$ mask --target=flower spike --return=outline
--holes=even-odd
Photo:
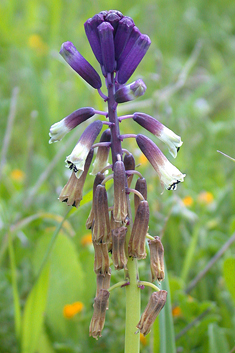
[[[139,147],[143,153],[152,165],[158,174],[162,185],[168,190],[177,190],[177,184],[184,181],[185,174],[183,174],[173,165],[169,161],[164,155],[158,147],[147,137],[143,135],[139,134],[136,138],[137,143]]]
[[[64,43],[63,42],[60,52],[61,55],[70,66],[88,83],[94,88],[96,89],[100,89],[102,85],[101,80],[99,75],[96,71],[88,62],[77,50],[75,46],[70,42],[68,41]]]
[[[101,130],[103,125],[101,121],[97,120],[89,125],[84,131],[79,140],[77,144],[70,155],[66,157],[66,163],[68,168],[73,170],[75,173],[78,179],[84,170],[85,161],[88,154],[94,142]]]

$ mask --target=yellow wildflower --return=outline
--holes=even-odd
[[[205,192],[201,192],[198,196],[198,198],[197,198],[199,203],[207,205],[212,203],[214,200],[213,194],[211,192],[203,191]]]
[[[177,306],[172,309],[172,313],[173,317],[177,317],[181,316],[182,312],[180,307],[178,306]]]
[[[148,160],[142,152],[138,160],[138,163],[144,166],[148,163]]]
[[[66,304],[63,309],[63,315],[66,319],[70,319],[83,310],[84,305],[83,303],[78,301],[72,304]]]
[[[21,182],[23,181],[25,177],[25,173],[19,169],[15,169],[11,172],[10,176],[13,181]]]
[[[194,202],[192,197],[188,195],[189,196],[184,197],[183,200],[182,200],[185,206],[188,207],[192,206]]]
[[[147,344],[147,340],[145,336],[141,333],[140,334],[140,341],[145,347]]]
[[[81,240],[82,247],[83,246],[87,246],[86,245],[92,244],[92,235],[90,234],[86,234],[88,235],[83,236]]]
[[[48,46],[47,45],[42,39],[40,35],[36,34],[31,34],[28,40],[28,44],[30,48],[36,50],[38,54],[42,55],[46,54],[48,50]]]

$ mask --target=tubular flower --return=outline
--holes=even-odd
[[[134,122],[135,121],[144,128],[152,133],[168,146],[169,150],[169,151],[174,158],[176,158],[178,152],[183,143],[180,136],[176,135],[176,134],[154,118],[146,114],[142,113],[134,113],[133,118]]]
[[[68,168],[73,170],[77,178],[79,178],[84,170],[85,161],[88,154],[94,142],[101,130],[103,125],[101,121],[99,120],[92,123],[86,128],[72,152],[67,158],[66,156],[66,163]]]
[[[119,103],[127,102],[143,95],[147,88],[143,80],[131,77],[146,54],[151,43],[150,38],[139,30],[132,19],[115,10],[102,11],[86,21],[84,25],[86,35],[92,50],[100,66],[100,71],[104,77],[106,92],[102,92],[102,82],[99,74],[79,52],[71,42],[62,43],[60,53],[71,68],[93,87],[107,105],[107,111],[102,112],[91,107],[80,108],[57,123],[53,124],[50,129],[50,143],[60,141],[68,132],[86,121],[96,114],[100,115],[102,119],[94,121],[85,128],[72,152],[66,159],[66,165],[73,173],[59,196],[59,200],[77,208],[82,198],[83,188],[92,159],[94,149],[98,148],[91,175],[95,175],[93,186],[93,193],[91,209],[85,226],[93,232],[89,239],[94,249],[94,271],[96,275],[96,296],[94,300],[94,312],[90,323],[89,334],[97,339],[101,336],[105,321],[105,316],[109,303],[110,292],[117,287],[130,286],[127,292],[127,323],[132,316],[133,323],[127,325],[126,352],[138,338],[133,329],[136,324],[141,334],[145,335],[149,332],[156,317],[166,302],[167,291],[160,291],[153,283],[139,283],[138,260],[146,258],[146,237],[149,226],[149,205],[147,199],[147,184],[145,178],[136,166],[135,155],[122,146],[124,139],[135,138],[145,160],[150,162],[157,173],[163,186],[169,190],[176,190],[177,184],[184,180],[185,175],[172,165],[156,145],[143,134],[121,133],[120,122],[129,118],[132,125],[134,121],[142,127],[156,136],[167,145],[174,158],[182,144],[181,138],[158,121],[149,115],[139,112],[118,117],[117,107]],[[148,234],[150,253],[150,268],[153,281],[164,279],[163,247],[158,237],[152,238]],[[139,301],[140,289],[146,285],[156,288],[157,292],[153,293],[147,306],[138,324],[140,314]],[[115,270],[124,270],[125,281],[110,286],[112,265]],[[105,124],[106,126],[98,143],[96,140]],[[71,310],[75,308],[67,307],[67,315],[72,317]],[[132,180],[137,177],[134,190],[131,186]],[[136,299],[129,296],[135,289]],[[128,342],[131,336],[133,338],[130,346]],[[136,208],[132,219],[132,208]],[[130,78],[132,83],[126,83]]]
[[[160,291],[152,293],[148,304],[143,314],[142,315],[137,327],[144,336],[145,336],[149,333],[154,322],[156,318],[157,317],[164,306],[166,302],[167,292],[164,290],[160,290]]]
[[[49,133],[50,139],[49,143],[60,141],[66,134],[77,126],[91,117],[95,114],[95,109],[93,108],[88,107],[86,108],[81,108],[75,111],[71,114],[60,121],[52,125]]]
[[[184,181],[185,174],[183,174],[173,165],[169,161],[164,155],[161,151],[150,139],[143,135],[137,135],[136,141],[139,147],[143,153],[152,165],[158,174],[162,185],[168,190],[177,190],[177,184]]]

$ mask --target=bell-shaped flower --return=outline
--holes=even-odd
[[[89,168],[93,157],[94,150],[92,149],[91,149],[86,159],[85,163],[84,170],[79,179],[78,179],[73,171],[67,183],[62,190],[60,194],[59,199],[61,202],[66,202],[68,206],[72,206],[77,207],[80,205],[80,201],[82,200],[82,196],[83,188]]]
[[[93,169],[91,173],[93,175],[95,175],[107,166],[108,162],[109,154],[110,147],[106,146],[99,146],[98,149],[93,165]],[[109,128],[102,133],[100,140],[100,142],[110,142],[111,140],[111,133]]]
[[[164,155],[158,147],[147,137],[143,135],[139,134],[136,138],[137,143],[139,147],[143,153],[152,165],[155,170],[159,176],[162,185],[168,190],[176,190],[177,184],[184,181],[185,174],[183,174],[173,165],[169,161]]]
[[[150,251],[150,262],[152,278],[152,282],[157,280],[161,282],[164,278],[164,248],[161,242],[161,240],[159,236],[155,236],[154,239],[149,239],[148,242],[149,247]]]
[[[122,161],[116,161],[113,168],[114,176],[113,178],[114,182],[114,201],[113,214],[114,220],[118,222],[122,221],[124,222],[127,216],[128,212],[127,206],[126,189],[126,176],[124,164]]]
[[[97,274],[104,274],[108,272],[109,270],[109,262],[108,247],[107,243],[99,243],[93,242],[94,249],[95,253],[94,266],[94,272]]]
[[[93,200],[90,213],[86,222],[86,228],[89,229],[92,227],[94,219],[94,198],[96,189],[98,185],[102,183],[102,182],[105,178],[104,174],[100,173],[97,173],[97,174],[94,181],[93,186]]]
[[[133,114],[133,120],[156,136],[169,147],[169,151],[174,158],[177,156],[177,153],[183,143],[181,140],[181,137],[177,135],[172,131],[165,126],[156,119],[144,113],[141,113],[137,112]]]
[[[145,200],[147,200],[147,183],[145,178],[138,178],[136,182],[135,189],[136,190],[141,193]],[[140,197],[138,195],[134,194],[134,200],[135,212],[136,214],[139,205],[141,201]]]
[[[104,289],[108,290],[110,286],[111,272],[111,268],[109,268],[109,271],[103,274],[99,273],[96,276],[96,281],[97,285],[96,290],[96,296],[97,296],[100,290],[100,289]]]
[[[97,120],[90,124],[84,131],[79,140],[77,144],[70,155],[66,157],[66,164],[68,168],[73,170],[75,173],[77,178],[79,178],[84,170],[85,161],[92,146],[94,142],[101,130],[103,125],[101,121]]]
[[[134,156],[130,153],[129,154],[125,154],[124,161],[125,170],[127,171],[130,170],[135,170],[135,160]],[[133,174],[129,175],[128,174],[127,172],[127,180],[128,188],[130,188],[133,177]]]
[[[94,300],[94,312],[91,321],[89,329],[89,335],[97,339],[99,338],[97,337],[101,337],[101,333],[103,329],[105,321],[106,310],[108,309],[108,303],[109,295],[110,295],[109,291],[105,289],[101,289],[98,294],[96,298]]]
[[[115,97],[115,101],[118,103],[122,103],[130,101],[135,99],[143,95],[145,92],[147,88],[143,80],[141,79],[139,79],[129,85],[123,86],[117,90],[114,97]]]
[[[65,60],[82,78],[94,88],[96,89],[100,89],[102,85],[100,76],[99,75],[96,71],[89,63],[77,50],[75,46],[71,42],[67,41],[67,42],[63,43],[61,48],[60,53]]]
[[[50,139],[49,143],[57,142],[61,140],[66,134],[77,126],[91,117],[95,114],[95,109],[90,107],[84,107],[86,108],[81,108],[75,111],[60,121],[52,125],[49,133]]]
[[[119,270],[124,268],[127,269],[126,264],[127,266],[127,260],[125,246],[125,241],[126,237],[127,229],[126,227],[119,227],[117,228],[112,230],[112,258],[114,266],[116,270]]]
[[[145,337],[148,333],[149,333],[154,322],[156,318],[166,303],[167,293],[165,290],[160,290],[160,291],[152,293],[152,294],[148,303],[143,313],[137,326],[136,326]]]

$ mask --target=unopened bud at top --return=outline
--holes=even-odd
[[[82,55],[77,51],[76,47],[72,43],[68,41],[68,42],[63,43],[61,48],[60,53],[65,60],[82,78],[94,88],[96,89],[100,89],[102,85],[100,76],[99,75],[96,71]]]
[[[149,218],[149,209],[148,202],[146,201],[141,201],[138,207],[135,218],[128,246],[128,255],[134,258],[140,259],[144,259],[146,257],[145,244],[146,235],[148,230]]]
[[[114,29],[112,25],[108,22],[102,22],[98,27],[98,31],[100,39],[101,48],[103,65],[105,73],[105,74],[114,72],[115,68],[115,55],[114,40],[113,33]]]
[[[129,85],[123,86],[116,91],[115,96],[115,101],[118,103],[122,103],[130,101],[143,95],[145,92],[147,88],[143,80],[141,79],[139,79]]]
[[[87,108],[81,108],[75,111],[60,121],[52,125],[50,129],[49,135],[51,139],[50,139],[49,143],[60,141],[66,134],[77,126],[91,117],[95,114],[95,109],[90,107],[85,107]]]
[[[89,329],[89,335],[97,339],[99,338],[97,337],[101,337],[101,333],[104,327],[106,311],[108,307],[107,302],[108,304],[109,295],[110,295],[109,291],[105,289],[101,289],[98,294],[96,298],[94,300],[94,310],[93,317],[92,317]]]
[[[88,154],[94,142],[101,130],[103,125],[101,121],[97,120],[90,124],[84,131],[79,140],[77,144],[70,155],[66,157],[66,163],[68,168],[73,170],[78,178],[79,178],[84,170],[85,161]]]
[[[97,27],[104,21],[104,16],[101,14],[96,14],[96,15],[86,21],[84,25],[85,31],[89,42],[93,52],[97,60],[100,64],[101,65],[103,64],[101,48],[99,35]]]
[[[161,241],[160,237],[156,236],[155,235],[154,239],[148,240],[148,244],[150,249],[150,262],[152,278],[152,282],[157,280],[161,282],[164,278],[164,248],[161,242]]]
[[[156,318],[166,303],[167,293],[165,290],[160,290],[160,291],[152,293],[152,294],[146,308],[145,309],[137,326],[136,326],[145,337],[148,333],[149,333],[154,322]]]
[[[147,137],[143,135],[139,134],[136,138],[137,143],[139,147],[143,153],[152,165],[156,172],[158,173],[162,186],[169,190],[176,190],[177,184],[184,181],[185,174],[183,174],[173,165],[169,161],[164,155],[158,147]]]
[[[169,150],[169,151],[174,158],[177,156],[177,153],[183,143],[180,136],[176,135],[176,134],[154,118],[144,113],[135,112],[133,116],[133,120],[156,136],[168,146]]]
[[[128,213],[127,208],[126,187],[126,176],[124,164],[123,162],[118,160],[119,161],[116,161],[113,168],[114,180],[114,199],[113,216],[115,221],[122,221],[124,222],[126,218]]]
[[[78,179],[73,171],[67,183],[62,190],[60,194],[59,199],[61,202],[66,202],[68,206],[72,206],[77,207],[80,205],[80,201],[82,200],[82,194],[84,185],[89,168],[93,157],[93,153],[94,151],[95,150],[91,149],[86,159],[85,163],[84,170],[79,179]]]
[[[134,26],[134,21],[129,17],[123,17],[119,22],[117,30],[115,36],[115,41],[114,39],[115,47],[115,56],[116,60],[118,60],[123,51],[129,37]]]
[[[151,43],[150,39],[147,35],[141,34],[139,38],[138,38],[128,54],[127,55],[123,62],[118,71],[118,82],[121,84],[125,84],[132,75],[143,58],[147,51]]]

